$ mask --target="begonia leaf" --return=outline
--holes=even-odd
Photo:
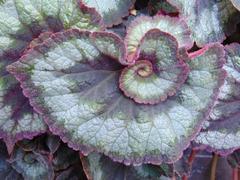
[[[89,155],[85,157],[86,156],[81,155],[81,159],[83,167],[84,170],[86,175],[89,180],[109,180],[113,179],[120,180],[124,179],[127,180],[150,180],[154,179],[159,180],[162,178],[160,177],[166,176],[171,177],[173,173],[172,165],[163,164],[163,165],[158,166],[156,165],[146,164],[139,166],[126,166],[123,164],[116,162],[114,162],[109,158],[103,155],[96,153],[90,153]]]
[[[171,17],[162,15],[158,15],[153,17],[145,16],[139,16],[131,22],[132,23],[128,26],[127,33],[125,40],[126,46],[127,44],[128,60],[130,62],[136,59],[136,52],[140,44],[142,39],[147,32],[152,29],[158,29],[162,31],[170,34],[174,37],[175,37],[177,41],[180,48],[182,47],[191,48],[193,44],[193,42],[190,37],[191,33],[186,24],[184,20],[176,17]],[[171,30],[174,29],[174,31]]]
[[[191,70],[185,82],[174,96],[168,98],[163,102],[153,105],[147,105],[139,104],[124,95],[119,88],[119,76],[125,67],[120,60],[113,58],[125,53],[120,47],[110,53],[102,49],[114,48],[112,44],[106,43],[112,38],[111,42],[120,43],[113,33],[103,32],[92,33],[88,31],[69,30],[65,32],[57,33],[42,44],[27,52],[19,61],[8,66],[8,71],[12,73],[20,82],[25,94],[29,99],[35,110],[42,115],[53,133],[59,135],[63,141],[76,150],[81,150],[85,155],[94,149],[105,154],[118,161],[128,164],[134,164],[149,163],[158,164],[162,162],[172,162],[178,159],[199,130],[202,123],[209,114],[209,109],[213,106],[221,86],[225,78],[225,71],[221,68],[225,60],[223,47],[219,44],[208,45],[201,53],[195,55],[194,59],[188,63]],[[102,38],[102,42],[95,43],[97,33]]]
[[[129,14],[129,10],[134,6],[135,0],[82,0],[83,3],[90,7],[94,8],[103,18],[104,24],[108,27],[119,24],[122,22],[122,18],[128,15]]]
[[[53,135],[49,135],[48,137],[47,135],[46,143],[49,149],[49,150],[52,154],[56,152],[58,149],[60,145],[60,141],[59,137]]]
[[[85,175],[81,166],[80,165],[80,161],[78,166],[78,164],[77,164],[63,171],[59,172],[57,176],[56,175],[56,180],[71,180],[86,179],[85,176]]]
[[[172,164],[163,164],[165,163],[159,165],[145,164],[138,166],[126,166],[120,163],[112,161],[111,159],[101,154],[97,153],[91,153],[87,156],[80,155],[82,163],[87,179],[92,180],[110,180],[115,179],[120,180],[124,179],[129,180],[162,180],[168,177],[169,179],[173,178],[180,179],[186,179],[183,177],[188,177],[191,179],[198,178],[200,174],[210,167],[206,166],[206,164],[210,164],[212,156],[209,152],[198,152],[194,151],[194,155],[193,156],[191,148],[188,148],[184,153],[181,159]],[[217,171],[217,175],[221,175],[218,170]],[[228,167],[225,169],[229,169]]]
[[[23,178],[15,169],[11,167],[11,165],[8,161],[8,154],[7,149],[4,143],[5,142],[0,141],[0,175],[1,179],[4,178],[4,180],[22,180]]]
[[[14,62],[26,52],[26,49],[32,48],[37,45],[42,43],[46,39],[54,32],[60,31],[72,27],[93,30],[100,29],[102,28],[101,19],[97,12],[88,8],[76,0],[13,0],[5,0],[0,3],[0,137],[3,138],[7,145],[9,152],[11,152],[16,141],[26,138],[30,139],[30,138],[46,131],[46,127],[41,118],[38,114],[34,112],[28,101],[28,99],[23,96],[21,86],[15,79],[15,78],[6,71],[6,66]]]
[[[198,46],[201,47],[209,43],[216,42],[223,42],[228,34],[229,36],[233,32],[235,28],[234,26],[240,21],[239,16],[240,15],[236,8],[232,4],[230,0],[193,0],[189,1],[185,0],[168,0],[168,2],[179,9],[180,17],[185,18],[188,25],[191,30],[192,34],[192,40],[195,41]]]
[[[61,145],[54,155],[52,162],[53,166],[55,171],[64,170],[68,168],[72,165],[78,163],[80,164],[80,158],[78,157],[78,153],[71,149],[70,149],[66,146]]]
[[[227,77],[223,85],[220,90],[220,94],[217,102],[213,109],[209,120],[206,124],[207,125],[197,137],[195,141],[198,143],[208,147],[209,150],[215,151],[223,155],[230,154],[234,150],[240,148],[240,45],[236,43],[231,44],[225,47],[227,59],[227,63],[223,67],[227,73]]]
[[[178,10],[173,6],[169,3],[168,4],[167,0],[150,0],[148,4],[148,9],[150,12],[150,14],[154,15],[160,13],[170,15],[176,15],[178,14]]]
[[[188,75],[189,70],[187,65],[178,57],[178,45],[176,39],[172,36],[166,33],[162,32],[157,29],[152,29],[146,33],[144,37],[141,41],[141,44],[138,50],[141,52],[140,59],[135,64],[124,69],[121,74],[119,83],[121,89],[127,97],[133,98],[136,102],[146,104],[155,104],[161,101],[165,101],[168,96],[173,96],[185,81]],[[145,60],[150,58],[151,56],[152,62]]]
[[[240,149],[239,149],[235,151],[234,152],[227,156],[227,159],[229,163],[232,168],[240,168]]]
[[[21,149],[22,148],[17,148],[13,153],[11,159],[8,161],[10,161],[13,168],[24,177],[25,180],[40,180],[44,179],[49,180],[53,179],[54,175],[53,168],[47,158],[44,156],[43,155],[31,152],[26,152]]]
[[[235,8],[237,8],[240,12],[240,0],[231,0],[231,1]]]

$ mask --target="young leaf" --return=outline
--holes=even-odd
[[[157,29],[152,29],[145,34],[141,41],[141,44],[138,51],[141,52],[139,60],[137,60],[135,64],[124,69],[121,74],[119,82],[120,84],[119,86],[126,96],[133,98],[136,102],[146,104],[155,104],[166,100],[168,96],[172,96],[176,94],[177,90],[182,86],[188,76],[189,70],[188,66],[178,56],[178,43],[174,37]],[[147,59],[152,59],[152,62],[145,60]]]
[[[147,105],[139,104],[124,95],[118,86],[119,82],[119,77],[124,67],[120,62],[112,57],[123,57],[125,52],[115,44],[124,44],[116,35],[106,32],[91,33],[87,31],[71,30],[55,34],[43,44],[32,49],[17,62],[7,68],[20,81],[26,95],[30,100],[36,111],[43,115],[52,132],[60,136],[64,142],[68,142],[69,146],[86,154],[95,149],[106,154],[116,160],[129,164],[153,163],[158,164],[162,162],[172,162],[177,160],[192,139],[199,130],[203,121],[209,115],[209,110],[213,105],[218,94],[219,88],[223,83],[225,76],[222,66],[224,62],[224,51],[222,46],[218,44],[211,45],[202,50],[200,54],[196,54],[194,59],[188,63],[191,70],[185,82],[175,95],[156,105]],[[114,49],[110,52],[105,50],[110,48]],[[149,57],[149,62],[155,58]]]

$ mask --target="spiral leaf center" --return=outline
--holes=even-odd
[[[151,75],[153,71],[152,65],[149,61],[145,60],[142,60],[138,62],[141,62],[139,69],[137,70],[137,74],[142,77],[147,77]]]

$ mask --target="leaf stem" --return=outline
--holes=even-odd
[[[187,161],[188,164],[191,170],[191,167],[195,158],[196,155],[198,151],[194,149],[192,149]],[[188,176],[187,175],[183,175],[182,178],[182,180],[188,180]]]
[[[188,177],[185,175],[183,175],[182,180],[188,180]]]
[[[171,179],[172,180],[176,180],[176,176],[174,174]]]
[[[192,149],[191,153],[188,159],[188,162],[189,166],[192,166],[192,164],[194,160],[197,153],[197,150],[193,149]]]
[[[216,178],[216,170],[217,166],[218,156],[215,152],[213,155],[211,167],[211,173],[210,180],[215,180]]]
[[[237,167],[235,167],[234,169],[233,167],[232,176],[232,180],[238,180],[238,175],[239,171]]]

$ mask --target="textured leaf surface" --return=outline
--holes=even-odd
[[[88,32],[80,32],[76,30],[72,30],[64,33],[60,33],[56,34],[44,44],[37,47],[30,51],[17,62],[9,66],[8,70],[15,75],[17,79],[21,82],[25,95],[30,98],[31,103],[38,112],[44,115],[45,119],[53,133],[60,135],[63,141],[68,142],[69,146],[75,149],[81,149],[84,154],[94,149],[104,153],[118,161],[122,161],[126,164],[132,163],[136,164],[152,162],[150,163],[171,162],[177,160],[192,138],[199,129],[202,122],[208,114],[209,109],[212,105],[218,93],[218,87],[221,85],[224,78],[224,73],[221,68],[224,61],[223,47],[218,44],[210,46],[199,56],[189,63],[191,70],[185,83],[175,96],[162,103],[155,105],[139,105],[129,98],[125,97],[118,87],[119,77],[123,67],[117,60],[110,58],[110,56],[99,51],[102,47],[98,44],[93,42],[95,35]],[[102,41],[101,46],[108,45],[102,49],[107,49],[113,45]],[[115,35],[102,32],[102,36],[108,37],[107,39]],[[121,47],[114,51],[121,55]]]
[[[3,138],[6,143],[8,147],[9,152],[11,152],[15,142],[24,138],[30,138],[40,133],[45,132],[46,128],[45,124],[43,123],[42,119],[38,114],[34,113],[32,107],[30,107],[29,103],[26,97],[23,96],[19,85],[12,75],[9,74],[4,70],[0,72],[1,77],[0,80],[0,134],[1,138]]]
[[[45,132],[46,128],[40,116],[34,113],[27,99],[23,96],[21,88],[15,78],[6,71],[6,66],[14,62],[28,49],[40,44],[43,40],[48,38],[52,32],[60,31],[67,28],[72,27],[88,29],[97,29],[101,28],[100,22],[101,20],[96,12],[87,8],[83,5],[79,4],[74,0],[50,0],[5,0],[0,5],[0,137],[3,138],[7,145],[10,153],[15,143],[15,142],[24,138],[31,138],[40,133]]]
[[[49,0],[7,0],[6,2],[0,5],[0,15],[1,19],[0,21],[1,27],[0,36],[1,40],[0,42],[1,52],[7,49],[12,48],[17,45],[24,45],[24,41],[26,41],[28,37],[36,36],[39,31],[43,32],[47,30],[53,31],[57,31],[68,28],[73,27],[71,28],[89,29],[91,30],[99,28],[100,19],[94,10],[90,10],[84,6],[80,8],[80,4],[75,0],[69,0],[71,1],[63,0],[58,1],[56,0],[47,1]],[[22,37],[18,36],[25,31],[26,35]]]
[[[82,0],[84,4],[85,4],[90,7],[95,8],[100,14],[103,18],[104,22],[106,26],[110,27],[114,25],[120,24],[122,22],[122,18],[128,15],[129,14],[129,10],[134,6],[135,0]]]
[[[227,72],[227,77],[221,89],[220,93],[219,98],[210,116],[210,120],[206,123],[207,127],[197,136],[196,141],[200,144],[206,145],[207,146],[222,154],[227,154],[231,153],[235,149],[240,148],[240,45],[235,43],[225,47],[227,58],[227,62],[224,66],[224,68]]]
[[[32,180],[53,179],[54,173],[53,174],[53,169],[51,165],[46,157],[40,154],[38,154],[31,152],[25,152],[20,148],[18,148],[13,154],[10,161],[12,165],[13,168],[24,177],[25,180]]]
[[[187,77],[189,71],[188,67],[178,56],[178,45],[176,39],[170,35],[166,33],[162,32],[157,29],[152,29],[146,33],[144,37],[141,41],[141,44],[138,50],[141,54],[139,60],[135,64],[124,69],[120,77],[120,87],[123,91],[125,95],[135,100],[135,102],[146,104],[155,104],[161,101],[164,101],[168,98],[166,97],[175,95],[177,91],[185,81]],[[148,61],[145,59],[150,59],[153,61]]]
[[[179,47],[184,47],[191,48],[193,44],[192,40],[190,38],[190,32],[188,28],[183,19],[172,17],[160,15],[158,15],[153,17],[144,16],[140,16],[133,20],[127,30],[127,33],[125,41],[127,46],[127,50],[129,55],[128,60],[131,61],[133,60],[135,54],[138,47],[141,43],[141,40],[148,31],[152,29],[158,29],[162,31],[170,34],[176,38],[179,45]],[[174,29],[174,31],[171,30]]]
[[[187,23],[191,30],[192,34],[192,38],[196,43],[200,47],[201,47],[211,42],[222,42],[226,38],[225,34],[229,35],[234,30],[234,26],[239,19],[239,14],[232,4],[230,0],[193,0],[189,1],[183,0],[168,0],[172,5],[176,6],[179,10],[181,17],[185,18]]]

